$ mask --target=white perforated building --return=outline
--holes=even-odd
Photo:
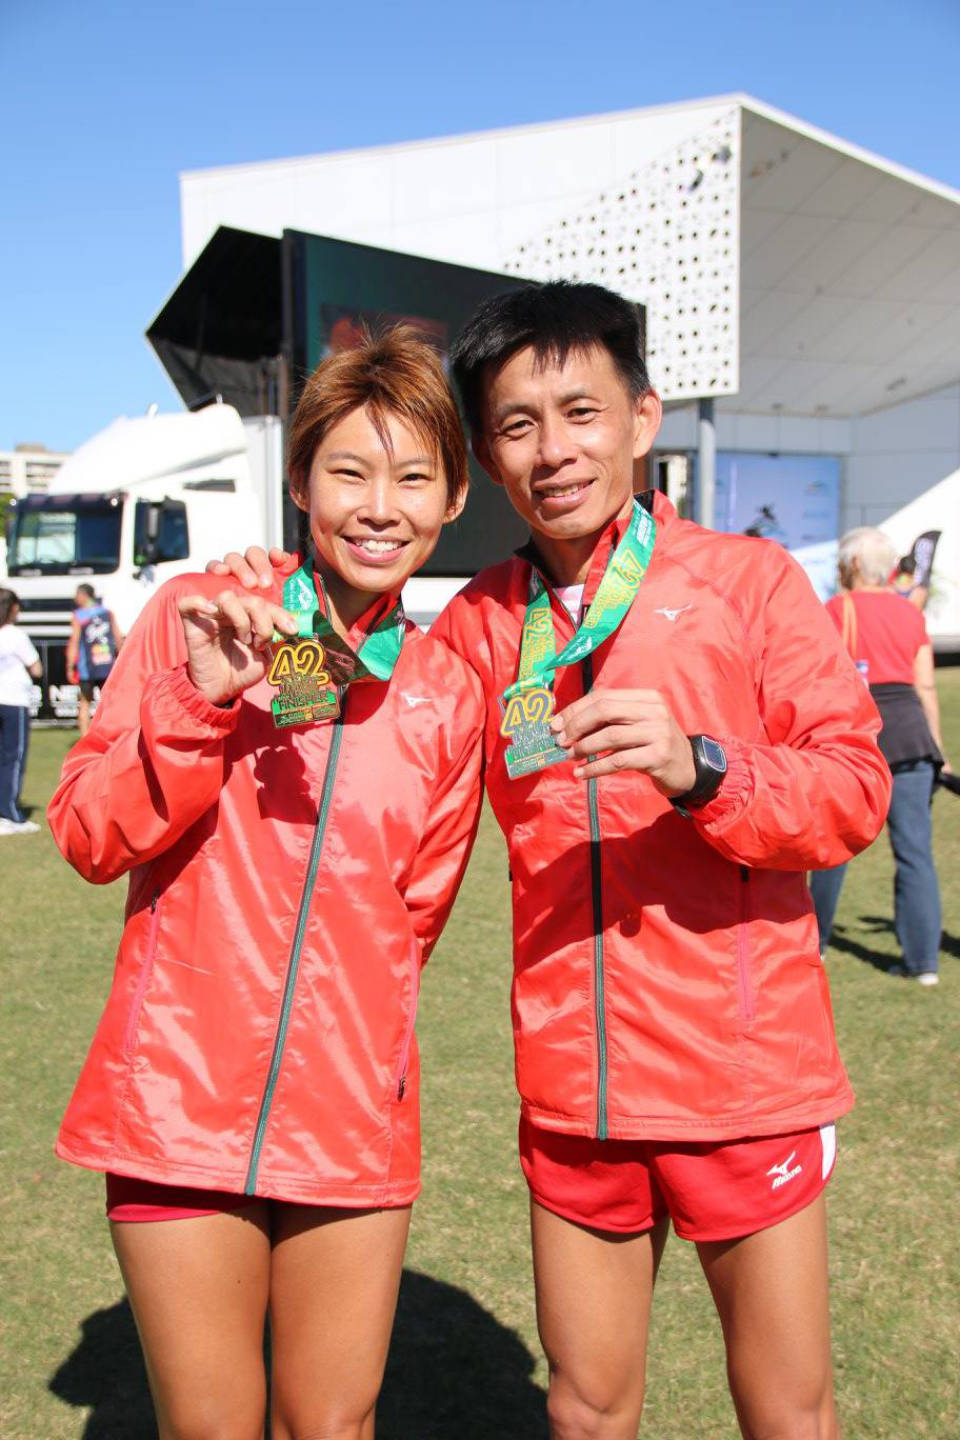
[[[741,94],[714,99],[421,142],[186,173],[181,179],[183,258],[189,265],[220,224],[275,235],[292,228],[511,274],[598,280],[647,305],[650,373],[668,405],[658,457],[678,492],[716,438],[716,522],[736,529],[755,519],[764,533],[788,532],[793,547],[813,546],[851,524],[877,523],[960,466],[960,195]],[[777,514],[776,497],[802,471],[807,492],[823,500],[820,514]],[[701,492],[696,509],[709,520],[715,511],[713,495]],[[806,470],[775,465],[806,458]]]

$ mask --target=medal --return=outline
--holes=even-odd
[[[569,753],[556,744],[549,722],[554,712],[553,677],[557,669],[586,659],[619,628],[645,576],[653,552],[656,526],[652,517],[636,500],[629,526],[613,554],[595,596],[574,638],[557,654],[553,618],[547,586],[536,569],[531,574],[529,598],[523,626],[517,680],[503,692],[500,733],[511,742],[504,755],[509,778],[519,778],[572,758]]]
[[[510,779],[533,773],[571,757],[558,745],[548,724],[554,712],[554,698],[551,688],[538,685],[515,693],[504,705],[500,733],[512,742],[504,755]]]
[[[325,612],[329,607],[324,590],[324,609],[320,608],[314,578],[314,565],[310,559],[283,583],[283,605],[297,618],[297,636],[289,637],[276,634],[267,682],[278,691],[270,703],[276,727],[330,722],[340,714],[340,692],[347,684],[365,680],[389,680],[401,653],[405,631],[404,611],[399,600],[376,623],[356,652],[334,628]]]
[[[277,645],[266,681],[278,691],[270,702],[274,723],[278,728],[326,721],[336,718],[340,712],[339,692],[332,682],[330,672],[325,666],[326,654],[323,646],[314,638],[297,638]]]

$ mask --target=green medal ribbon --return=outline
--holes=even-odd
[[[389,681],[399,658],[405,635],[405,616],[399,599],[369,632],[356,652],[335,629],[325,612],[330,608],[324,588],[324,608],[318,602],[311,559],[284,581],[283,604],[297,619],[297,636],[291,637],[275,632],[273,655],[267,680],[277,691],[270,705],[277,728],[326,722],[340,714],[340,689],[352,683],[370,679]]]
[[[539,572],[532,570],[528,603],[523,625],[517,680],[503,692],[501,733],[512,741],[505,758],[510,778],[517,778],[570,758],[555,742],[548,725],[553,712],[553,677],[558,669],[581,661],[590,655],[620,627],[646,574],[655,545],[656,525],[651,515],[635,500],[631,522],[611,557],[597,592],[574,638],[558,653],[549,593]]]
[[[373,679],[385,681],[391,678],[402,649],[405,633],[405,618],[402,603],[399,599],[369,632],[358,650],[354,651],[335,629],[318,603],[314,581],[314,565],[311,558],[288,578],[283,584],[283,605],[297,618],[299,638],[317,638],[324,650],[328,669],[335,685],[342,686],[358,680]]]

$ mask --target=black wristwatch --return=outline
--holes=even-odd
[[[695,784],[685,793],[671,798],[671,804],[682,814],[687,816],[689,811],[706,805],[718,792],[727,771],[726,755],[720,743],[711,737],[701,734],[688,736],[695,765]]]

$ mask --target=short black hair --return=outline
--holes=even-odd
[[[95,592],[93,587],[88,583],[85,582],[77,585],[77,593],[82,592],[89,596],[89,597],[92,602],[95,598]]]
[[[569,353],[600,346],[608,351],[620,376],[634,398],[652,389],[643,355],[643,329],[639,307],[598,284],[552,281],[527,285],[483,301],[454,342],[451,351],[452,367],[470,429],[476,436],[482,432],[484,387],[486,376],[520,350],[532,346],[538,365],[564,364]]]

